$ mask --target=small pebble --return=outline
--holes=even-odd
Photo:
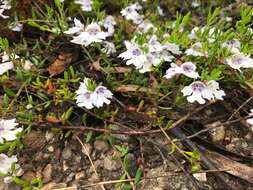
[[[54,147],[53,146],[50,146],[46,149],[50,152],[53,152],[54,151]]]

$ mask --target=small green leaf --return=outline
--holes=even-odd
[[[135,175],[134,182],[136,184],[141,180],[142,172],[140,168],[138,168]]]

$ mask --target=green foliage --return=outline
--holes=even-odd
[[[28,182],[22,179],[17,177],[14,177],[12,178],[13,180],[16,184],[21,186],[23,190],[39,190],[42,186],[42,180],[38,178],[34,179],[30,182]]]
[[[152,129],[162,125],[168,131],[174,122],[170,116],[185,108],[186,101],[181,92],[184,87],[197,80],[205,82],[212,80],[219,81],[223,89],[230,89],[235,86],[244,88],[251,92],[253,88],[253,74],[252,69],[247,68],[240,71],[230,68],[226,63],[227,58],[231,57],[231,53],[228,49],[223,47],[224,42],[234,39],[240,40],[241,45],[240,52],[249,58],[253,53],[253,44],[252,19],[253,11],[252,7],[242,4],[240,8],[240,14],[230,24],[225,21],[221,13],[222,9],[215,6],[223,4],[221,0],[209,2],[210,8],[201,7],[169,16],[171,7],[167,8],[166,17],[159,16],[157,6],[161,3],[157,0],[147,2],[141,11],[145,20],[149,20],[156,28],[144,33],[139,32],[139,28],[130,21],[119,16],[119,11],[135,1],[129,0],[122,1],[114,0],[93,0],[92,7],[93,11],[87,12],[80,10],[80,6],[71,1],[60,2],[60,0],[55,0],[41,7],[32,6],[32,17],[22,21],[18,11],[15,19],[36,28],[39,36],[36,40],[27,36],[26,32],[20,34],[22,39],[18,44],[6,38],[0,38],[0,44],[1,56],[5,51],[9,56],[15,67],[0,76],[1,93],[0,114],[5,118],[15,116],[20,123],[24,123],[25,130],[19,134],[17,140],[10,142],[6,142],[0,145],[0,152],[14,151],[23,147],[21,139],[30,132],[34,123],[46,122],[49,117],[57,120],[49,124],[54,126],[54,122],[61,125],[105,126],[108,131],[118,129],[123,131],[120,126],[110,124],[122,121],[134,129],[138,129],[146,125]],[[155,66],[152,71],[144,74],[136,70],[117,57],[119,53],[125,51],[124,40],[132,40],[137,44],[141,46],[141,50],[145,53],[149,52],[148,41],[152,35],[156,35],[160,44],[173,43],[180,46],[181,54],[171,53],[174,57],[172,61],[178,65],[191,60],[196,66],[201,78],[194,79],[181,75],[169,80],[164,78],[166,69],[170,68],[170,63],[163,61]],[[87,47],[72,44],[63,32],[73,26],[73,18],[78,18],[85,25],[94,22],[101,22],[107,14],[113,14],[115,10],[117,24],[115,34],[107,39],[116,45],[117,53],[108,55],[102,51],[103,44],[95,43]],[[90,77],[87,90],[94,91],[98,84],[102,84],[112,90],[115,97],[109,106],[99,109],[88,110],[80,108],[76,105],[76,90],[85,77]],[[120,179],[127,179],[130,166],[129,153],[129,148],[124,145],[115,145],[118,141],[114,135],[107,133],[99,136],[94,132],[85,132],[82,137],[87,143],[96,138],[106,139],[120,154],[116,159],[121,161],[123,172]],[[176,140],[172,140],[170,154],[178,152],[192,165],[192,171],[200,170],[200,154],[196,151],[184,151],[177,144]],[[48,68],[58,56],[66,52],[74,53],[72,62],[64,64],[64,71],[56,75],[48,74]],[[140,166],[135,172],[134,182],[120,183],[115,186],[121,189],[131,189],[140,182],[143,172]],[[13,180],[27,190],[41,188],[41,179],[34,179],[30,183],[14,176]],[[189,56],[185,54],[185,50],[190,48],[197,42],[201,43],[203,56]],[[60,140],[71,136],[72,131],[65,132],[58,127],[51,130],[58,135]],[[30,70],[24,70],[24,60],[30,60],[35,66]],[[199,26],[196,30],[193,38],[189,37],[197,22]],[[198,19],[203,12],[207,14],[205,19]],[[126,85],[137,87],[129,90],[124,88]],[[15,54],[21,57],[15,60]],[[22,93],[17,94],[20,88]],[[13,2],[13,7],[17,3]]]

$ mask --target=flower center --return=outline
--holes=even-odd
[[[126,10],[126,12],[130,13],[129,14],[133,12],[135,10],[131,7],[128,7]]]
[[[194,70],[193,69],[192,66],[188,65],[184,64],[186,65],[182,65],[182,69],[186,72],[190,72]]]
[[[99,29],[97,28],[89,28],[88,30],[87,28],[87,32],[91,35],[95,35],[93,36],[97,35],[98,31],[99,33]]]
[[[87,93],[84,94],[84,95],[86,99],[90,99],[91,94],[87,92]]]
[[[233,63],[237,65],[241,65],[243,61],[243,58],[239,57],[234,57],[232,61]]]
[[[141,55],[141,51],[137,48],[135,49],[133,49],[132,54],[135,56],[140,56]]]
[[[194,85],[193,83],[191,87],[194,92],[200,92],[200,93],[205,89],[205,85],[202,83],[194,83]]]
[[[105,89],[103,88],[98,88],[96,92],[98,93],[96,94],[104,94]]]

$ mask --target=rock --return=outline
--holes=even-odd
[[[75,161],[75,163],[79,164],[81,161],[81,156],[79,155],[75,155],[74,159]]]
[[[75,174],[75,180],[80,180],[80,179],[85,177],[85,173],[86,172],[82,171]]]
[[[95,161],[94,164],[96,168],[103,167],[103,160],[99,160],[99,159]],[[101,156],[101,157],[102,158],[104,155]]]
[[[107,142],[103,140],[96,140],[94,143],[94,148],[98,151],[105,152],[109,150],[109,146]]]
[[[116,134],[112,134],[113,137],[119,140],[124,142],[128,142],[130,139],[131,138],[127,135]],[[120,127],[117,125],[111,125],[111,129],[114,130],[120,130]]]
[[[232,144],[229,144],[225,146],[228,151],[234,151],[235,147],[235,145],[231,143]]]
[[[45,161],[46,160],[50,159],[51,155],[52,154],[46,153],[44,153],[42,157]]]
[[[25,144],[25,148],[33,150],[41,150],[46,144],[46,139],[43,133],[39,131],[32,131],[26,136],[25,137],[23,141],[24,146]]]
[[[69,167],[64,159],[63,164],[63,170],[64,172],[69,169]]]
[[[22,179],[23,179],[27,181],[31,181],[36,178],[36,173],[32,171],[27,171],[23,174]]]
[[[250,145],[247,144],[247,142],[243,141],[241,145],[241,147],[245,149],[246,148]]]
[[[248,147],[249,146],[247,142],[243,139],[241,138],[239,138],[235,137],[237,138],[232,138],[231,143],[232,144],[234,144],[235,148],[238,149],[242,149],[243,148],[244,149]]]
[[[151,168],[147,173],[147,178],[152,178],[151,180],[145,181],[143,185],[144,185],[143,189],[148,190],[163,190],[167,189],[172,190],[194,190],[196,189],[192,183],[183,175],[177,175],[179,176],[170,175],[173,173],[168,172],[166,169],[167,167],[163,165],[155,168]],[[158,176],[171,176],[167,178],[166,177],[158,178],[154,178]],[[141,182],[140,185],[142,185]]]
[[[71,173],[66,177],[65,182],[67,183],[71,181],[75,175],[74,173]]]
[[[220,126],[220,127],[215,128],[211,130],[211,137],[213,142],[215,143],[223,141],[225,136],[225,128],[224,126]],[[212,124],[211,123],[210,127],[217,125],[221,124],[219,123],[221,122],[216,122]]]
[[[43,182],[45,183],[49,183],[47,182],[51,181],[52,175],[52,166],[53,165],[49,164],[43,169],[42,173],[43,177]]]
[[[110,171],[117,170],[121,168],[121,164],[120,160],[113,160],[113,157],[111,156],[106,156],[104,159],[104,167],[105,169]]]
[[[95,183],[100,181],[98,176],[97,176],[94,172],[88,180],[89,181]]]
[[[45,135],[45,138],[47,142],[48,142],[52,141],[54,137],[54,133],[49,131],[47,131]]]
[[[70,148],[69,147],[65,147],[62,152],[62,155],[63,159],[67,160],[71,158],[72,156],[72,152]]]
[[[54,151],[54,147],[53,146],[50,146],[46,149],[50,152],[53,152]]]
[[[41,152],[37,152],[34,157],[34,161],[43,161],[44,160],[43,155],[45,155]]]
[[[250,132],[246,134],[245,139],[247,140],[251,140],[252,138],[252,133]]]
[[[59,183],[57,184],[53,182],[46,184],[40,189],[43,190],[47,190],[58,189],[67,187],[67,184],[65,183]],[[76,189],[70,189],[70,188],[67,190],[78,190]]]
[[[207,180],[206,173],[195,173],[194,172],[193,177],[199,181],[201,181],[206,182]]]
[[[93,146],[87,143],[83,143],[83,145],[84,145],[86,150],[88,151],[86,153],[84,149],[82,149],[82,151],[86,156],[88,152],[89,156],[92,152],[93,147],[92,149],[92,147]]]

